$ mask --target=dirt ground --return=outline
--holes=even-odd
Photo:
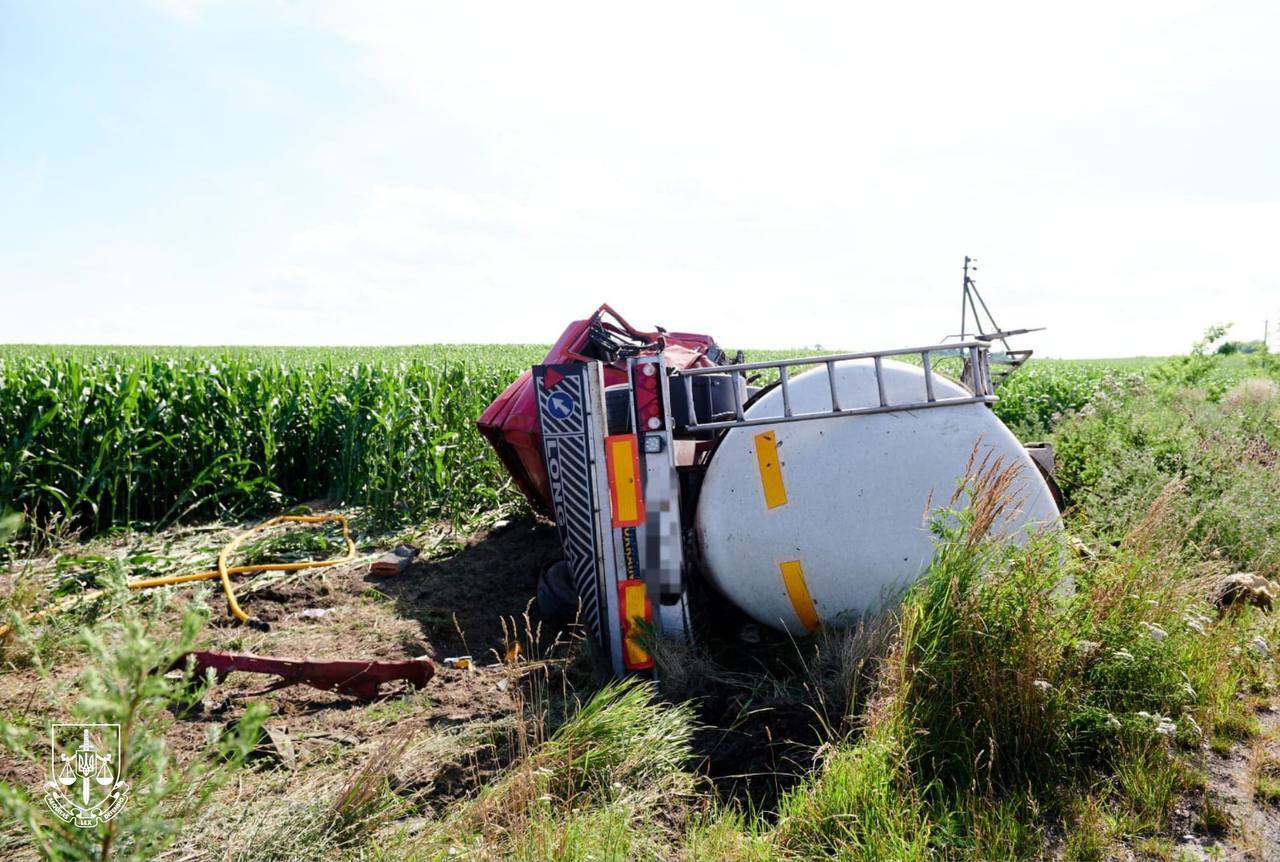
[[[1280,806],[1257,798],[1254,784],[1257,770],[1264,763],[1280,764],[1280,711],[1272,701],[1258,704],[1259,739],[1239,744],[1226,753],[1208,752],[1205,765],[1208,778],[1206,791],[1225,811],[1233,827],[1221,834],[1184,834],[1179,841],[1179,848],[1188,860],[1236,859],[1276,862],[1280,859]]]
[[[553,527],[522,519],[463,537],[446,524],[432,525],[411,538],[425,552],[403,573],[389,577],[371,577],[368,565],[393,539],[375,543],[355,563],[289,574],[270,572],[242,582],[236,592],[247,612],[269,624],[265,632],[232,623],[216,590],[208,598],[215,617],[203,632],[204,648],[288,657],[398,659],[428,656],[435,662],[436,674],[421,691],[407,690],[403,684],[384,685],[383,696],[373,702],[298,685],[262,694],[274,677],[236,672],[210,691],[194,710],[173,716],[165,740],[181,760],[205,748],[213,733],[237,719],[249,698],[269,705],[268,734],[255,756],[271,765],[300,775],[314,766],[326,772],[358,762],[406,726],[413,728],[414,744],[437,754],[406,760],[397,780],[409,791],[421,790],[427,809],[465,792],[501,765],[511,725],[520,711],[518,680],[523,670],[505,661],[510,642],[525,643],[522,660],[539,636],[540,621],[530,604],[541,569],[560,555]],[[13,656],[14,643],[0,657],[0,716],[33,726],[69,718],[83,657],[67,650],[56,656],[46,675]],[[72,551],[88,559],[136,554],[139,550],[174,553],[174,546],[218,547],[233,531],[178,531],[167,536],[132,536],[50,554],[31,568],[15,565],[0,576],[0,592],[9,593],[19,578],[53,578]],[[0,781],[35,789],[47,779],[42,765],[0,754]],[[176,586],[174,622],[192,586]],[[446,659],[471,655],[469,669],[450,667]],[[572,637],[572,632],[546,631],[547,643]],[[207,567],[212,560],[191,552],[193,568]],[[0,856],[22,850],[0,839]]]
[[[210,737],[239,718],[248,699],[266,703],[272,713],[252,771],[236,798],[282,795],[288,798],[335,792],[354,769],[407,732],[413,737],[394,773],[399,792],[413,795],[423,817],[474,791],[506,763],[524,736],[514,729],[529,718],[527,677],[546,659],[557,667],[543,676],[543,696],[567,698],[588,694],[596,681],[575,626],[556,628],[541,620],[533,600],[540,571],[561,556],[554,528],[543,521],[519,519],[464,535],[445,524],[429,525],[412,534],[366,542],[356,563],[292,573],[269,572],[239,581],[236,592],[246,612],[268,624],[265,631],[233,623],[214,580],[207,599],[215,614],[204,630],[202,648],[291,657],[397,659],[429,656],[435,664],[436,676],[419,692],[394,683],[374,702],[299,685],[263,693],[273,677],[237,672],[212,689],[193,710],[172,716],[165,739],[180,760],[206,749]],[[703,772],[724,796],[765,810],[810,768],[820,737],[818,721],[809,706],[740,688],[693,700],[702,724],[693,741]],[[0,575],[0,595],[12,591],[20,578],[39,581],[67,575],[83,562],[117,558],[171,560],[172,574],[206,567],[235,530],[213,527],[131,535],[65,548]],[[84,657],[71,650],[57,655],[46,677],[13,656],[11,641],[0,659],[0,715],[32,727],[69,717]],[[387,548],[407,537],[423,554],[399,576],[370,576],[368,564]],[[0,781],[36,788],[47,779],[42,765],[0,754]],[[196,586],[176,586],[168,618],[173,625]],[[0,836],[0,855],[25,852],[19,835]],[[199,834],[178,844],[203,859]],[[447,660],[470,655],[470,669],[453,668]],[[509,649],[518,641],[521,651],[513,662]]]
[[[167,859],[199,860],[252,858],[236,848],[257,848],[276,838],[262,830],[287,830],[295,813],[339,795],[352,774],[390,748],[405,745],[390,775],[397,792],[415,802],[401,825],[432,816],[493,778],[531,736],[528,725],[540,706],[530,698],[586,696],[596,681],[575,627],[557,628],[542,621],[532,603],[540,571],[561,556],[554,528],[544,522],[521,518],[463,535],[444,523],[365,542],[355,563],[289,574],[271,572],[243,581],[236,590],[246,611],[269,624],[266,632],[232,623],[216,585],[208,599],[215,615],[204,631],[205,648],[294,657],[399,659],[430,656],[437,674],[421,691],[393,684],[373,703],[300,685],[263,693],[272,677],[237,672],[215,686],[191,712],[174,713],[164,732],[179,761],[205,750],[212,736],[237,719],[249,698],[266,704],[272,714],[250,770],[217,794],[207,821],[187,829]],[[781,795],[809,771],[824,736],[819,712],[783,692],[747,686],[759,657],[743,649],[738,685],[702,685],[688,695],[701,724],[693,740],[699,768],[722,797],[767,815]],[[1263,740],[1226,754],[1206,754],[1207,791],[1236,824],[1227,834],[1209,834],[1189,824],[1176,849],[1187,858],[1280,860],[1280,808],[1259,804],[1253,795],[1253,769],[1261,756],[1280,758],[1280,712],[1260,710]],[[217,527],[128,535],[49,553],[35,563],[0,572],[0,596],[12,592],[22,579],[56,578],[98,559],[158,559],[175,573],[205,567],[235,529]],[[0,717],[35,728],[67,717],[84,657],[71,649],[55,654],[45,676],[16,656],[11,641],[0,651]],[[406,539],[423,550],[417,561],[399,576],[373,577],[368,564],[387,548]],[[36,789],[47,779],[44,766],[0,753],[0,781]],[[0,858],[33,859],[18,830],[0,830]],[[194,587],[173,587],[173,625]],[[726,620],[719,635],[734,639],[740,621]],[[451,667],[448,658],[471,656],[470,669]],[[220,832],[235,836],[230,846],[221,845]],[[541,690],[527,682],[540,673]]]

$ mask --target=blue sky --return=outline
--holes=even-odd
[[[730,345],[879,347],[928,341],[955,330],[962,255],[980,258],[979,282],[1002,324],[1050,327],[1028,344],[1058,357],[1182,351],[1210,322],[1235,321],[1237,337],[1260,337],[1264,318],[1280,332],[1280,159],[1280,64],[1273,58],[1280,8],[1270,3],[892,4],[500,4],[217,2],[84,3],[0,2],[0,342],[349,344],[552,340],[565,323],[606,300],[638,323],[706,331]]]

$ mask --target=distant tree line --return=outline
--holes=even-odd
[[[1263,354],[1268,353],[1268,346],[1262,339],[1247,341],[1228,340],[1219,345],[1216,351],[1219,355],[1250,354]]]

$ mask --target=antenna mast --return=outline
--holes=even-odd
[[[964,260],[964,272],[962,303],[962,317],[960,331],[961,340],[972,336],[986,341],[998,340],[1008,352],[1009,347],[1003,331],[995,321],[993,316],[981,295],[971,274],[978,270],[977,259],[965,255]],[[975,332],[970,333],[967,329],[970,311],[972,315]],[[983,314],[985,314],[987,326],[983,322]]]
[[[981,295],[971,274],[977,271],[977,259],[966,255],[964,259],[961,326],[958,338],[962,341],[973,339],[989,342],[1000,342],[1004,352],[988,354],[990,363],[1004,367],[993,374],[993,381],[998,385],[1032,355],[1032,350],[1011,350],[1007,341],[1007,337],[1039,330],[1032,329],[1003,330],[998,325],[985,301]],[[968,331],[972,315],[973,332]]]

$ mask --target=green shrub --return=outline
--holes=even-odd
[[[1238,567],[1266,574],[1280,574],[1280,397],[1210,401],[1197,391],[1180,388],[1157,390],[1144,386],[1131,386],[1099,397],[1083,411],[1063,422],[1053,437],[1061,486],[1082,522],[1102,541],[1116,541],[1172,481],[1180,488],[1175,505],[1177,519],[1191,544],[1218,555]]]
[[[999,399],[993,408],[996,414],[1022,440],[1043,440],[1063,416],[1083,409],[1116,374],[1107,363],[1073,362],[1051,363],[1034,360],[1020,369],[1001,384],[997,393]]]

